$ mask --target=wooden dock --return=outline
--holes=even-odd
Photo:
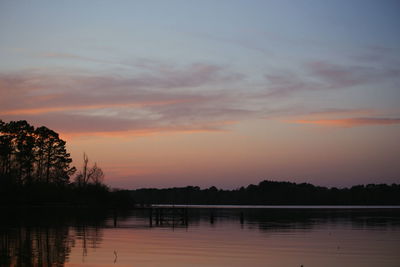
[[[179,227],[181,226],[188,227],[189,223],[189,217],[194,215],[192,213],[190,216],[189,211],[190,207],[179,205],[178,206],[172,205],[151,205],[147,206],[136,206],[132,209],[142,211],[141,214],[148,218],[148,226],[152,227],[156,226],[167,227]],[[216,210],[212,209],[208,209],[208,214],[204,214],[201,216],[208,216],[210,224],[214,224],[217,216],[215,215]],[[237,215],[241,225],[243,226],[245,222],[244,214],[241,210],[238,215]],[[118,215],[116,209],[113,215],[114,223],[114,227],[117,227],[117,219]]]
[[[187,226],[188,224],[188,208],[181,207],[167,206],[157,206],[153,207],[148,207],[149,213],[149,222],[150,226],[153,226],[153,222],[156,226],[167,225],[182,225]]]

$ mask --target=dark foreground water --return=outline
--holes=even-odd
[[[34,209],[2,210],[0,225],[0,266],[219,266],[319,266],[331,267],[345,266],[400,267],[400,208],[354,208],[350,209],[324,208],[278,208],[274,207],[262,208],[227,208],[221,207],[216,209],[208,208],[190,208],[187,215],[182,216],[177,210],[173,215],[164,210],[163,221],[157,221],[153,215],[151,225],[148,210],[138,210],[113,212],[69,209]]]

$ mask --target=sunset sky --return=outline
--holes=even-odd
[[[235,188],[266,179],[313,183],[319,185],[339,187],[362,183],[400,183],[400,0],[273,1],[188,1],[25,1],[1,0],[0,5],[0,117],[3,121],[26,120],[36,127],[44,125],[60,133],[66,141],[76,167],[80,167],[84,151],[104,170],[107,184],[120,188],[161,187],[196,185],[203,187]]]

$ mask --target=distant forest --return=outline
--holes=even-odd
[[[214,186],[207,189],[201,189],[196,186],[191,186],[179,188],[157,189],[142,189],[132,190],[131,193],[135,203],[139,205],[158,204],[190,204],[223,205],[400,205],[400,184],[394,184],[390,185],[384,184],[377,184],[359,185],[344,189],[321,187],[306,183],[296,184],[298,183],[271,181],[265,180],[256,185],[253,184],[233,190],[226,190],[218,189]]]
[[[83,154],[83,168],[78,171],[72,165],[72,159],[66,149],[66,142],[59,137],[58,133],[44,126],[36,128],[25,121],[13,121],[6,123],[0,120],[0,206],[25,205],[81,205],[102,207],[109,206],[128,207],[158,204],[259,205],[400,205],[400,185],[374,184],[354,186],[350,188],[327,188],[305,183],[298,184],[289,182],[263,181],[256,185],[250,185],[233,190],[222,190],[213,186],[207,189],[201,189],[196,186],[190,186],[179,188],[158,189],[112,190],[103,183],[104,173],[95,163],[90,167],[88,155]]]

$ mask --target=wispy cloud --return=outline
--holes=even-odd
[[[210,64],[198,63],[182,66],[172,65],[149,60],[138,60],[126,63],[135,66],[129,73],[119,74],[97,74],[73,71],[23,71],[16,73],[0,73],[0,117],[4,120],[13,120],[24,119],[59,130],[70,135],[79,134],[146,134],[164,132],[184,132],[223,131],[232,124],[247,119],[261,118],[268,119],[297,118],[296,123],[343,126],[348,127],[374,124],[385,125],[397,123],[396,119],[374,119],[374,117],[391,117],[386,114],[375,114],[368,109],[325,108],[319,110],[316,106],[300,105],[276,101],[278,96],[284,100],[289,98],[296,92],[340,88],[364,82],[370,78],[365,76],[370,70],[354,68],[351,75],[336,65],[318,62],[308,65],[307,71],[312,74],[312,78],[287,71],[265,75],[268,85],[268,92],[260,93],[256,90],[249,90],[243,75],[233,71],[229,67]],[[383,72],[379,75],[394,75],[396,72]],[[348,117],[344,119],[330,118],[338,115]]]
[[[335,116],[339,115],[343,116],[352,116],[361,115],[365,116],[368,115],[370,116],[377,113],[377,111],[373,109],[364,109],[344,108],[323,108],[319,109],[317,109],[308,112],[304,115],[309,116],[327,116],[327,115],[331,116]]]
[[[0,74],[0,116],[5,120],[25,119],[49,126],[68,134],[109,133],[128,133],[138,134],[154,132],[175,132],[222,131],[225,126],[233,123],[239,118],[253,112],[241,107],[236,106],[231,94],[209,89],[218,87],[221,82],[226,86],[233,82],[240,80],[242,76],[223,67],[209,64],[192,64],[184,68],[173,66],[167,68],[163,66],[155,67],[143,73],[135,73],[130,76],[81,74],[73,72],[67,73],[56,73],[24,72],[8,74]]]
[[[359,53],[355,55],[350,55],[350,57],[358,62],[364,63],[381,64],[396,66],[399,62],[399,51],[396,49],[390,47],[379,45],[375,45],[373,46],[369,46],[365,47],[359,51]]]
[[[363,126],[380,125],[385,125],[400,124],[400,118],[345,118],[341,119],[331,119],[309,120],[296,120],[295,123],[304,124],[309,124],[325,126],[351,127]]]
[[[110,63],[115,64],[115,62],[88,57],[75,54],[65,53],[54,52],[52,53],[46,53],[40,54],[41,57],[59,59],[63,59],[78,60],[94,62],[101,63]]]
[[[296,74],[292,72],[285,72],[287,71],[273,74],[265,74],[265,78],[267,82],[267,91],[263,96],[270,97],[286,97],[299,92],[306,91],[311,91],[321,89],[323,88],[323,84],[317,82],[306,80],[300,77]]]
[[[265,74],[266,86],[267,92],[264,94],[269,97],[286,97],[297,93],[307,91],[344,89],[362,85],[375,85],[384,82],[400,82],[400,68],[389,65],[380,67],[367,65],[358,65],[354,64],[344,65],[337,64],[324,61],[315,61],[304,64],[302,72],[283,71]]]
[[[396,68],[388,67],[383,68],[360,65],[342,65],[325,62],[321,61],[311,62],[306,65],[313,76],[320,79],[321,81],[325,83],[325,88],[329,89],[333,89],[350,87],[358,85],[369,84],[375,84],[385,79],[394,79],[399,80],[400,68]]]

